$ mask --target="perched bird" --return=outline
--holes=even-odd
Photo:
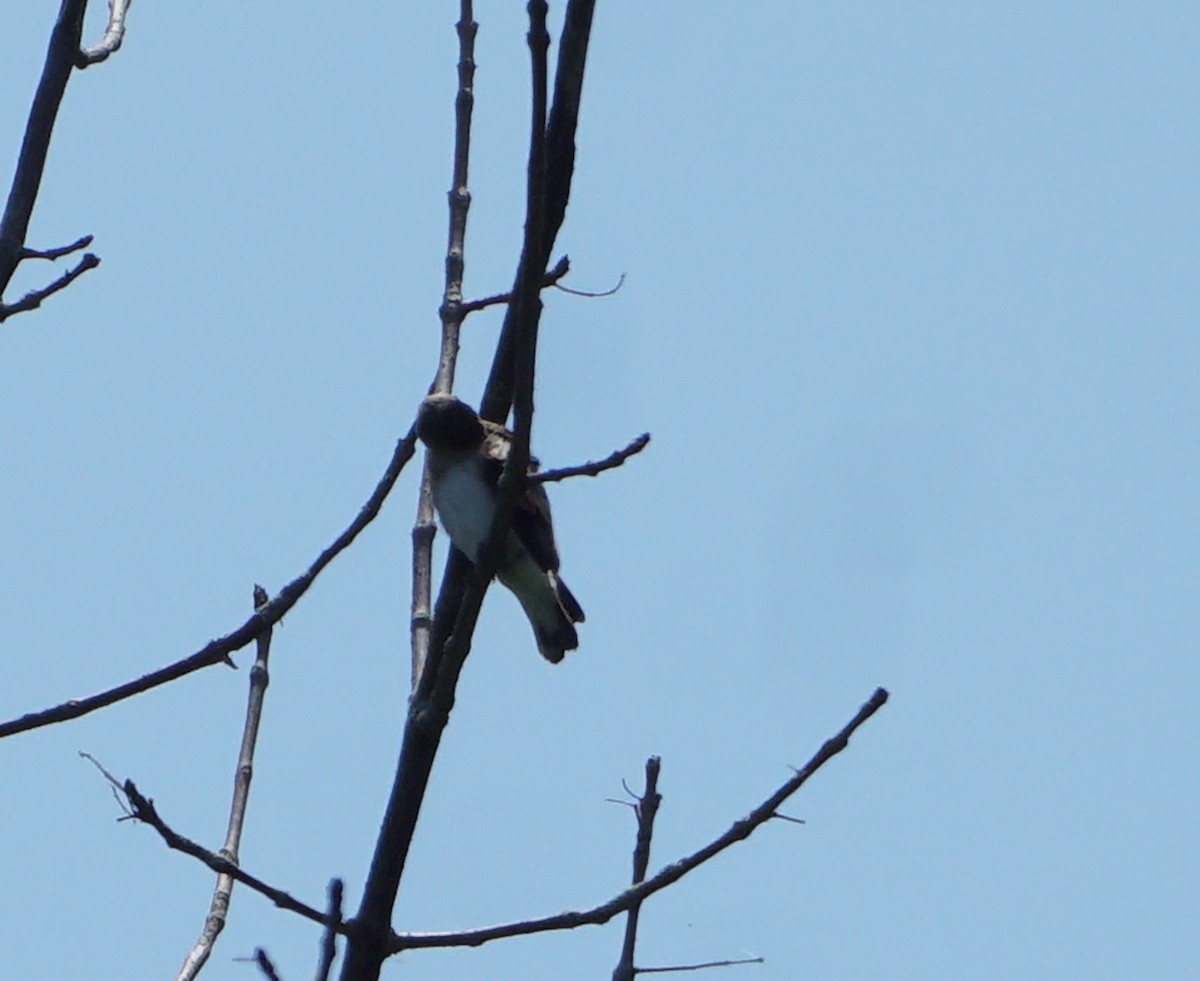
[[[498,486],[513,435],[503,427],[479,418],[474,410],[452,395],[437,394],[424,399],[417,417],[417,434],[427,447],[433,500],[441,522],[454,546],[475,563],[491,528],[499,501]],[[532,626],[540,653],[553,664],[562,660],[565,652],[579,647],[575,625],[586,618],[577,600],[558,576],[560,562],[555,543],[548,498],[542,484],[530,484],[522,490],[514,504],[511,526],[497,572],[500,582],[517,596]]]

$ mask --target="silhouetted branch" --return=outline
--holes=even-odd
[[[540,918],[464,931],[396,934],[393,938],[390,950],[397,952],[409,949],[460,946],[477,946],[498,939],[604,923],[650,896],[673,884],[690,872],[734,844],[747,838],[758,828],[772,819],[779,805],[794,793],[829,760],[847,747],[850,737],[888,701],[887,690],[879,688],[846,726],[824,743],[815,755],[787,781],[746,816],[732,825],[728,830],[694,853],[665,867],[652,877],[626,890],[603,904],[583,911],[573,911]]]
[[[281,981],[280,976],[265,950],[260,947],[255,949],[254,958],[255,962],[266,978],[270,981]]]
[[[651,438],[649,433],[643,433],[632,441],[625,447],[616,451],[600,461],[590,462],[581,465],[556,469],[529,475],[528,480],[533,483],[542,483],[559,481],[577,476],[596,476],[605,471],[618,467],[631,457],[641,452],[649,443]]]
[[[26,247],[22,249],[20,259],[37,259],[54,260],[63,256],[83,249],[93,241],[94,237],[89,234],[83,236],[74,242],[66,246],[45,250],[37,250]]]
[[[93,253],[86,253],[74,267],[46,286],[29,292],[20,300],[12,304],[0,304],[0,324],[11,316],[38,308],[45,299],[68,286],[87,271],[98,266],[101,260]]]
[[[74,268],[47,287],[32,291],[15,304],[5,305],[1,300],[19,263],[24,259],[65,254],[73,248],[39,251],[26,248],[25,241],[42,180],[55,121],[72,71],[81,55],[80,42],[87,0],[63,0],[51,35],[44,66],[30,110],[13,180],[0,224],[0,322],[14,314],[34,309],[47,297],[63,289],[89,269],[99,264],[99,258],[86,254]],[[121,7],[119,17],[123,24],[126,0],[112,0]],[[110,31],[113,24],[110,10]]]
[[[400,757],[356,922],[365,933],[348,944],[341,972],[342,981],[374,981],[389,950],[390,920],[427,784],[454,699],[455,690],[494,563],[494,547],[484,546],[478,568],[457,550],[451,550],[435,607],[426,660],[410,699]],[[544,35],[544,4],[536,0],[530,4],[530,37],[534,68],[534,131],[531,135],[530,172],[525,243],[492,372],[484,394],[481,416],[491,421],[504,421],[512,404],[514,388],[525,375],[517,365],[533,365],[537,325],[530,327],[531,313],[540,311],[538,292],[561,219],[552,224],[545,216],[546,170],[564,162],[546,163],[544,154],[545,86],[545,50],[540,39]],[[501,497],[490,540],[506,529],[516,482],[526,476],[517,466],[527,463],[532,388],[514,423],[516,434],[501,487]],[[578,18],[571,13],[581,0],[569,0],[564,29],[580,30]],[[573,152],[565,173],[554,176],[559,185],[569,187]],[[571,47],[577,57],[582,52],[577,38]],[[583,60],[576,67],[581,81]],[[511,346],[505,354],[501,349],[506,342]]]
[[[225,855],[216,853],[177,833],[165,823],[156,810],[152,800],[141,795],[132,780],[126,780],[122,788],[130,804],[133,818],[150,826],[158,832],[169,848],[180,851],[197,859],[219,874],[226,875],[268,898],[278,907],[298,914],[314,922],[347,936],[353,933],[352,925],[338,922],[332,917],[296,899],[290,895],[243,871]]]
[[[764,958],[760,957],[742,959],[713,961],[687,965],[636,969],[636,974],[649,974],[683,972],[695,971],[704,969],[764,963]]]
[[[229,663],[230,654],[250,644],[267,628],[279,622],[295,605],[311,586],[317,577],[358,535],[377,515],[407,461],[412,457],[415,446],[415,431],[411,431],[398,442],[388,466],[370,498],[366,501],[353,521],[317,558],[302,574],[290,582],[262,609],[256,612],[234,631],[206,645],[194,654],[134,680],[89,697],[66,702],[49,709],[29,714],[0,724],[0,738],[78,717],[177,679],[198,670],[220,663]]]
[[[82,69],[105,60],[121,47],[125,31],[125,19],[131,0],[109,0],[109,18],[105,33],[100,42],[91,47],[83,48],[79,53],[75,62],[76,67]]]
[[[478,311],[494,305],[507,304],[512,302],[514,293],[510,292],[497,294],[463,303],[460,308],[463,314]],[[543,277],[542,282],[543,289],[554,285],[563,290],[568,289],[559,285],[559,280],[569,272],[570,268],[569,257],[564,255]]]
[[[273,628],[269,626],[257,637],[257,656],[250,673],[250,685],[244,730],[235,772],[234,787],[226,838],[220,854],[234,864],[239,862],[239,850],[253,772],[254,753],[266,690],[269,683],[268,661]],[[187,956],[177,976],[177,981],[192,981],[204,966],[226,921],[234,881],[231,875],[223,872],[218,875],[209,911],[201,936]],[[269,598],[264,588],[256,584],[253,591],[253,609],[257,612],[265,608]]]
[[[614,295],[622,288],[626,277],[625,273],[621,273],[616,284],[611,289],[600,291],[587,291],[565,286],[559,283],[554,284],[557,289],[568,294],[585,298],[602,298]]]
[[[644,880],[648,868],[654,821],[662,797],[657,791],[657,783],[660,770],[660,757],[652,756],[647,760],[645,770],[645,789],[635,805],[635,812],[637,820],[637,835],[633,858],[633,873],[632,882],[635,886]],[[642,900],[637,900],[629,907],[621,954],[618,964],[613,973],[613,981],[632,981],[637,972],[634,965],[634,957],[639,919]]]
[[[314,981],[328,981],[337,950],[337,932],[333,924],[340,925],[343,921],[343,908],[344,882],[339,878],[334,878],[330,883],[328,893],[329,897],[328,910],[331,925],[326,927],[321,941],[321,955]]]

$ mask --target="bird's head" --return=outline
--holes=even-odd
[[[418,412],[416,428],[417,435],[431,450],[468,451],[477,448],[484,439],[484,427],[474,410],[453,395],[436,394],[428,396],[422,403]]]

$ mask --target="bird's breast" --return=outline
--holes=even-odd
[[[442,524],[454,545],[473,561],[477,560],[479,551],[489,532],[494,515],[496,503],[495,491],[484,480],[477,467],[472,465],[472,460],[448,467],[433,483],[433,499]]]

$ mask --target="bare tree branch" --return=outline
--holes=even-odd
[[[438,368],[431,391],[447,393],[453,389],[463,318],[462,287],[465,268],[465,243],[470,197],[468,186],[471,126],[474,103],[474,47],[478,26],[474,19],[472,0],[460,0],[460,15],[456,27],[459,42],[458,87],[455,103],[455,133],[452,186],[448,195],[449,223],[443,299],[440,307],[441,337]],[[432,548],[436,530],[430,473],[427,462],[423,470],[418,500],[417,516],[413,530],[412,589],[410,634],[411,664],[410,689],[415,691],[428,659],[432,622]]]
[[[389,950],[390,920],[427,784],[453,702],[457,680],[469,648],[480,605],[494,567],[494,547],[484,547],[479,568],[456,550],[451,551],[435,607],[427,658],[410,700],[401,753],[357,919],[365,937],[348,943],[340,977],[344,981],[374,981]],[[558,187],[569,187],[573,158],[545,163],[542,133],[531,134],[530,186],[525,243],[502,333],[513,347],[507,355],[498,350],[483,401],[482,417],[494,421],[506,419],[519,373],[516,364],[532,365],[536,345],[526,318],[541,306],[537,294],[562,216],[554,224],[547,219],[543,192],[534,188],[546,186],[546,169],[567,166],[567,171],[554,177]],[[494,540],[508,526],[515,480],[526,475],[515,467],[527,463],[531,402],[518,413],[515,427],[517,434],[502,484],[501,499],[490,538]],[[579,17],[571,12],[582,5],[591,8],[591,0],[568,0],[565,30],[580,31]],[[530,3],[533,61],[537,72],[538,1]],[[536,95],[534,117],[544,129],[545,81],[533,83],[542,90],[541,113]],[[572,42],[572,50],[578,59],[586,49],[586,38]],[[582,60],[574,68],[581,81]],[[530,214],[541,216],[535,224],[529,221]],[[590,29],[590,12],[583,29]],[[559,76],[565,75],[560,57]]]
[[[321,954],[315,981],[328,981],[337,950],[336,938],[337,934],[336,925],[343,923],[343,907],[344,883],[339,877],[330,881],[328,893],[329,897],[328,912],[330,923],[326,928],[322,937]]]
[[[514,293],[510,292],[497,294],[463,303],[460,309],[464,315],[496,305],[512,303]],[[563,255],[552,268],[545,273],[542,282],[543,288],[557,286],[561,289],[567,289],[559,284],[559,280],[569,272],[570,268],[569,257]]]
[[[74,242],[66,246],[45,250],[37,250],[26,247],[21,250],[20,259],[40,259],[53,260],[81,250],[92,243],[94,236],[89,234],[83,236]]]
[[[645,791],[636,802],[637,834],[633,858],[633,871],[632,884],[636,885],[644,880],[648,868],[654,822],[662,796],[656,791],[661,761],[659,757],[653,756],[646,761]],[[633,981],[637,970],[633,964],[641,905],[643,900],[638,900],[629,907],[620,960],[612,975],[614,981]]]
[[[0,324],[11,316],[38,308],[46,298],[64,289],[86,272],[100,264],[100,259],[92,253],[86,253],[74,267],[46,286],[29,292],[20,300],[12,304],[0,304]]]
[[[250,673],[250,685],[244,730],[235,773],[233,794],[226,838],[220,854],[234,864],[238,864],[240,842],[248,801],[253,771],[254,754],[265,695],[269,682],[268,662],[273,629],[269,625],[257,638],[257,656]],[[226,921],[234,880],[227,872],[219,872],[209,911],[201,936],[187,956],[177,976],[177,981],[193,981],[206,963]],[[258,613],[268,605],[268,593],[257,583],[253,591],[253,609]]]
[[[774,816],[777,808],[827,762],[847,747],[850,737],[888,701],[888,692],[880,687],[846,726],[824,743],[815,755],[787,781],[746,816],[732,825],[728,830],[692,854],[665,867],[652,877],[628,889],[604,903],[583,911],[573,911],[540,918],[464,931],[396,934],[393,938],[390,950],[397,952],[409,949],[458,946],[477,946],[498,939],[605,923],[620,913],[628,911],[634,904],[667,887],[734,844],[745,839]]]
[[[131,0],[109,0],[109,18],[105,33],[100,42],[93,46],[80,50],[75,61],[75,67],[82,69],[105,60],[113,53],[120,49],[125,34],[125,20]]]
[[[141,795],[132,780],[126,780],[122,788],[129,802],[133,818],[155,828],[169,848],[180,851],[197,859],[219,874],[228,876],[271,900],[276,906],[295,913],[340,934],[350,936],[354,931],[353,925],[344,923],[296,899],[290,895],[243,871],[225,855],[216,853],[177,833],[165,823],[156,810],[152,800]]]
[[[587,291],[565,286],[559,283],[554,284],[557,289],[568,294],[585,298],[605,298],[616,294],[622,288],[626,278],[626,273],[621,273],[616,284],[612,288],[601,291]]]
[[[254,960],[257,965],[267,979],[267,981],[282,981],[273,963],[264,949],[260,947],[255,949]]]
[[[742,959],[713,961],[694,964],[665,967],[645,968],[637,968],[635,973],[640,974],[670,973],[677,972],[687,972],[713,968],[765,963],[764,958],[760,957]]]
[[[559,481],[577,476],[596,476],[605,471],[621,466],[626,460],[642,451],[649,443],[651,438],[649,433],[643,433],[630,442],[627,446],[614,452],[600,461],[590,461],[582,465],[551,470],[540,473],[529,475],[528,480],[533,483],[543,483]]]
[[[239,627],[189,656],[141,677],[108,690],[82,699],[74,699],[45,710],[28,714],[0,724],[0,738],[76,718],[218,663],[229,663],[229,655],[253,642],[264,629],[278,623],[295,605],[311,586],[317,577],[358,535],[377,515],[405,465],[412,456],[415,448],[415,432],[411,430],[398,443],[384,473],[371,496],[348,527],[317,558],[302,574],[290,582],[261,610],[257,611]]]
[[[39,257],[51,258],[84,246],[77,243],[72,247],[41,252],[24,247],[29,224],[40,188],[55,122],[67,83],[80,55],[80,42],[87,0],[63,0],[51,35],[42,74],[31,107],[13,180],[0,224],[0,322],[14,314],[34,309],[47,297],[65,288],[86,271],[98,265],[99,258],[86,254],[75,267],[47,287],[32,291],[15,304],[3,305],[2,298],[19,263],[24,259]],[[112,0],[121,6],[120,18],[123,23],[126,0]],[[110,12],[110,31],[114,14]]]

